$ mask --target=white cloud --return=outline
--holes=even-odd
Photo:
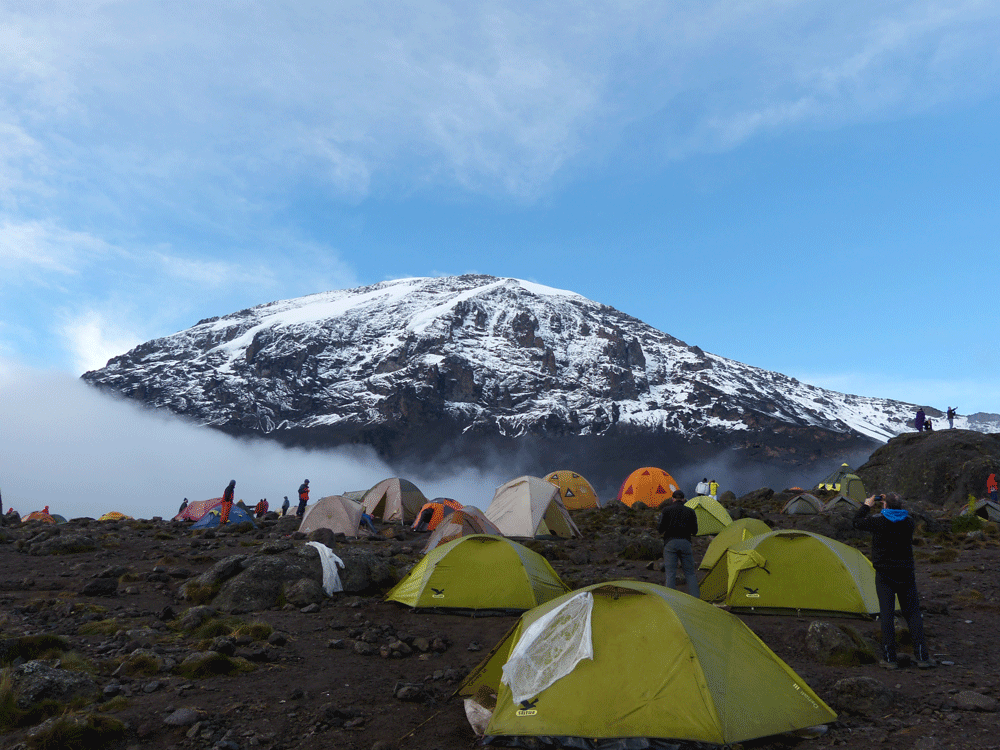
[[[20,275],[40,271],[71,275],[79,273],[82,267],[111,252],[111,247],[102,240],[88,233],[64,229],[53,224],[39,221],[17,222],[7,220],[0,224],[0,283],[9,283],[17,281]]]
[[[113,357],[124,353],[146,340],[139,333],[115,321],[127,319],[121,316],[109,316],[95,310],[88,310],[66,320],[61,327],[60,332],[73,359],[75,371],[81,373],[102,367]]]

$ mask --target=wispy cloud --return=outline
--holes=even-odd
[[[81,373],[102,367],[113,357],[124,353],[148,338],[128,326],[121,323],[122,317],[111,317],[96,310],[89,310],[78,314],[67,320],[61,325],[60,332],[73,359],[75,371]]]
[[[30,275],[35,271],[72,275],[80,272],[83,267],[108,254],[111,250],[110,246],[99,238],[84,232],[68,230],[50,223],[35,221],[23,222],[5,221],[0,224],[0,285],[17,281],[22,274]]]

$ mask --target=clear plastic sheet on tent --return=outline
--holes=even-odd
[[[591,619],[594,598],[590,592],[583,592],[568,599],[561,605],[540,618],[527,628],[504,665],[501,682],[509,686],[515,703],[532,698],[562,677],[570,673],[580,660],[593,658]]]

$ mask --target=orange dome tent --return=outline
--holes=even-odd
[[[36,520],[48,523],[56,524],[57,522],[55,518],[48,513],[48,506],[46,506],[45,510],[32,512],[22,518],[22,523]]]
[[[673,493],[679,489],[678,484],[674,478],[664,470],[653,467],[643,467],[631,473],[622,485],[616,499],[631,507],[635,503],[642,502],[649,507],[654,508],[658,507],[664,502],[670,500]]]
[[[576,472],[565,470],[560,470],[551,473],[545,477],[545,480],[557,486],[564,505],[569,510],[575,510],[587,508],[600,507],[599,501],[593,488],[585,478]]]
[[[427,523],[426,530],[433,531],[441,522],[445,516],[463,508],[462,504],[449,498],[437,498],[424,504],[421,508],[412,524],[412,528],[416,529],[420,523],[426,510],[432,510],[432,515]]]
[[[133,517],[130,516],[117,511],[111,511],[101,516],[98,520],[101,521],[133,520]]]

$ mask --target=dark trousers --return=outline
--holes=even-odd
[[[919,661],[927,661],[928,657],[924,639],[923,623],[913,569],[876,569],[876,589],[879,601],[883,651],[886,661],[896,661],[895,610],[895,600],[898,596],[901,613],[907,622],[913,643],[914,657]]]
[[[667,588],[676,589],[676,574],[679,563],[684,572],[689,594],[697,599],[701,596],[695,568],[691,541],[684,539],[671,538],[665,541],[663,555],[665,574],[665,584]]]

